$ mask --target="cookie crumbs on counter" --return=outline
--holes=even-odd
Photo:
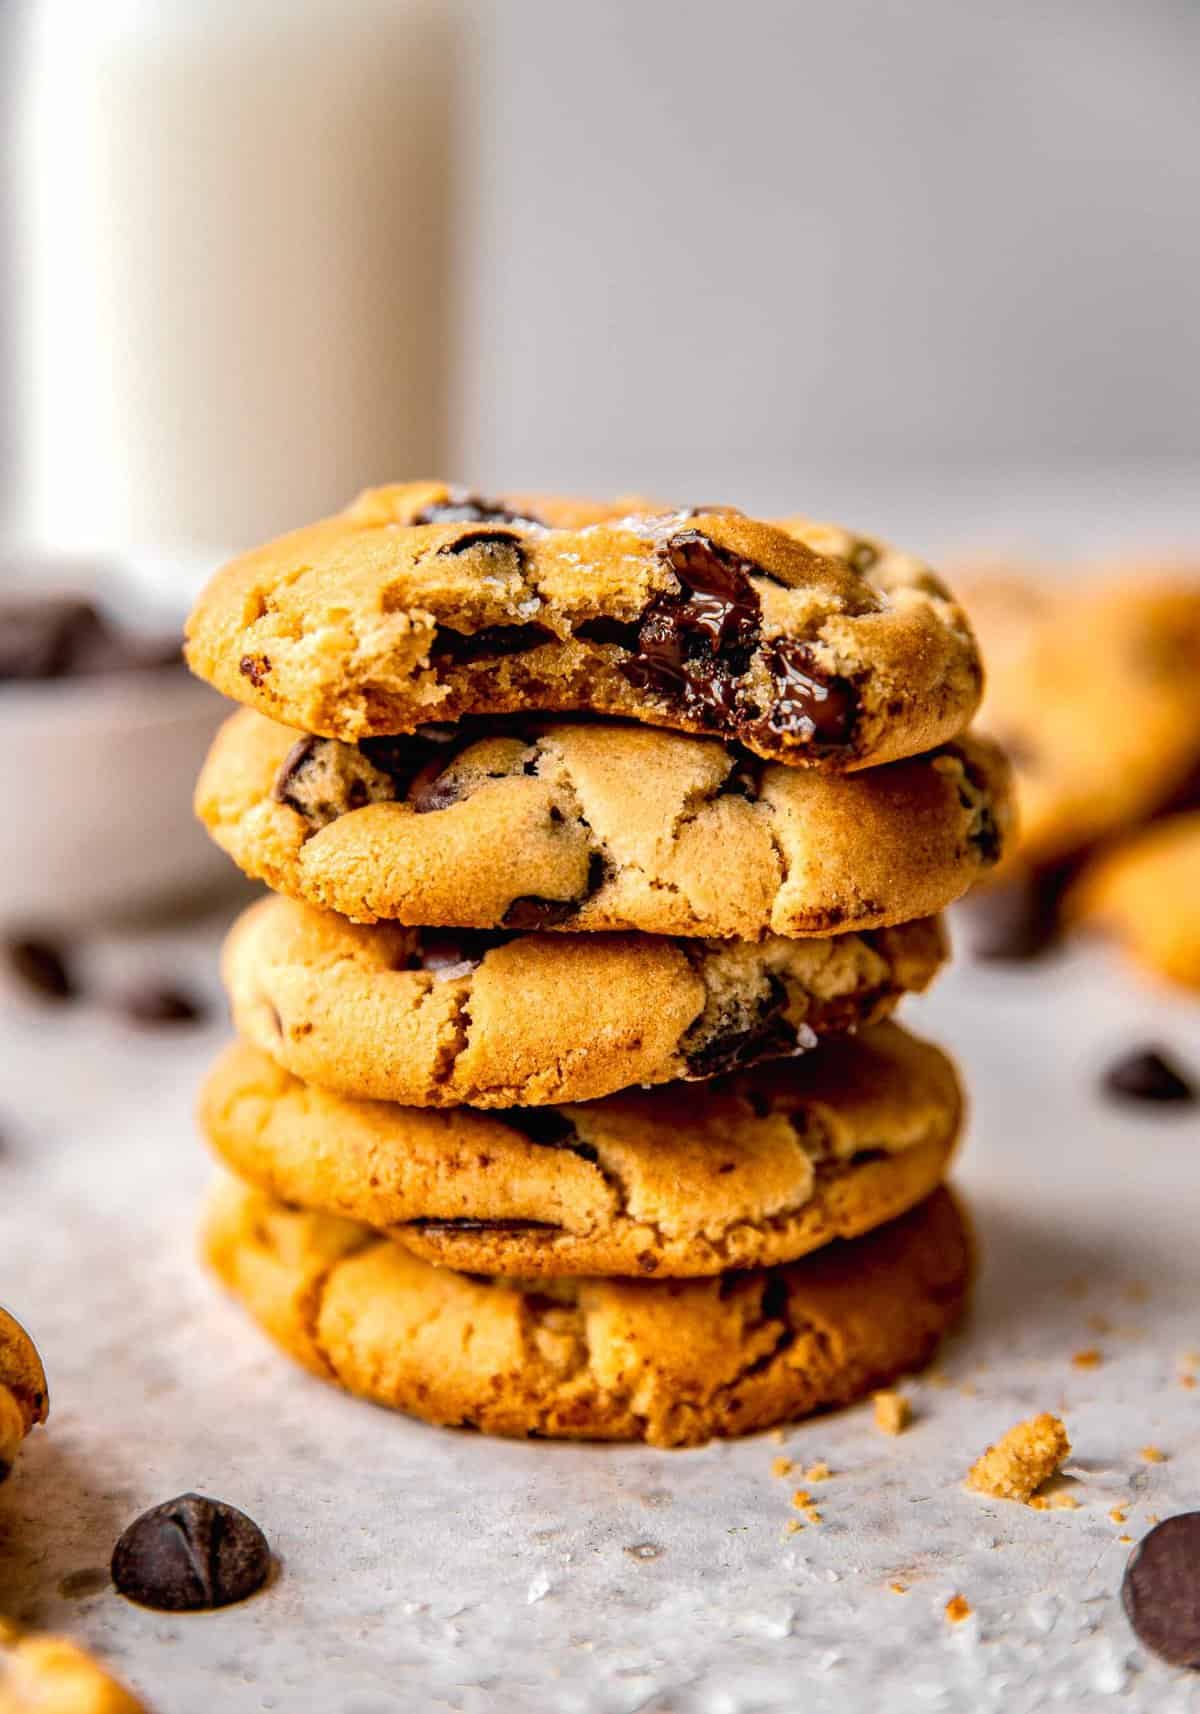
[[[1103,1362],[1102,1352],[1093,1347],[1076,1351],[1071,1358],[1071,1365],[1080,1369],[1093,1369],[1099,1367]]]
[[[962,1622],[971,1616],[973,1610],[961,1594],[955,1594],[946,1603],[944,1610],[947,1621],[956,1624]]]
[[[804,1489],[797,1489],[792,1496],[791,1503],[796,1509],[800,1509],[810,1506],[812,1503],[810,1493]]]
[[[1167,1456],[1160,1448],[1153,1444],[1147,1444],[1140,1449],[1139,1456],[1144,1462],[1155,1464],[1165,1462]]]
[[[784,1528],[785,1534],[790,1535],[800,1532],[804,1528],[804,1524],[798,1519],[787,1519]]]
[[[1065,1426],[1060,1418],[1047,1411],[1014,1426],[976,1461],[966,1477],[967,1488],[995,1497],[1027,1502],[1049,1477],[1054,1474],[1069,1455],[1071,1447]]]
[[[1132,1536],[1128,1534],[1123,1534],[1117,1537],[1117,1541],[1122,1544],[1128,1544],[1133,1540]]]
[[[814,1526],[820,1526],[823,1522],[823,1517],[820,1511],[814,1506],[810,1505],[804,1508],[807,1521]]]
[[[818,1460],[809,1466],[804,1473],[806,1481],[813,1482],[827,1480],[832,1476],[833,1472],[824,1460]]]
[[[1155,1525],[1160,1522],[1160,1514],[1148,1513],[1146,1522],[1151,1525]]]
[[[1035,1510],[1079,1509],[1080,1502],[1073,1494],[1063,1489],[1047,1495],[1035,1494],[1029,1499],[1028,1505]]]
[[[900,1435],[909,1425],[912,1418],[911,1404],[907,1397],[898,1391],[888,1389],[876,1392],[873,1397],[874,1419],[876,1427],[882,1432],[891,1435]]]
[[[786,1477],[791,1473],[794,1467],[794,1461],[786,1456],[780,1455],[773,1460],[771,1466],[771,1476],[778,1478]]]
[[[1111,1507],[1109,1514],[1110,1520],[1116,1524],[1124,1524],[1127,1520],[1126,1510],[1120,1505]]]
[[[1194,1389],[1197,1384],[1196,1376],[1188,1371],[1179,1375],[1178,1380],[1178,1384],[1185,1389]]]
[[[907,1585],[898,1581],[894,1581],[889,1584],[890,1591],[896,1594],[906,1594],[908,1591]]]
[[[783,1445],[785,1437],[784,1432],[782,1428],[777,1427],[769,1431],[767,1438],[775,1444]]]
[[[1112,1332],[1112,1322],[1108,1316],[1101,1314],[1090,1314],[1087,1319],[1087,1324],[1090,1330],[1097,1334],[1106,1334]]]

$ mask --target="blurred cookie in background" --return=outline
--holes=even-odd
[[[988,677],[980,724],[1008,750],[1016,774],[1018,833],[994,888],[981,892],[976,917],[976,952],[985,957],[1030,957],[1054,941],[1064,921],[1063,901],[1083,863],[1118,835],[1200,800],[1200,570],[1178,565],[1132,562],[1092,583],[1057,585],[1028,574],[979,570],[965,573],[956,583],[981,643]]]
[[[1200,992],[1200,813],[1200,809],[1155,821],[1086,864],[1065,898],[1066,920],[1110,933],[1144,969],[1175,984]]]

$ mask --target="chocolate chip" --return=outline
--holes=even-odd
[[[973,956],[983,961],[1010,962],[1032,962],[1056,946],[1061,934],[1061,903],[1070,871],[1064,868],[1053,868],[972,892],[966,906],[972,931],[971,948]]]
[[[534,895],[519,896],[511,902],[504,915],[502,922],[504,928],[519,931],[534,931],[557,927],[571,919],[579,910],[606,882],[610,870],[603,853],[593,852],[590,857],[585,891],[582,896],[565,901],[555,900]]]
[[[128,988],[117,997],[117,1007],[128,1020],[136,1024],[154,1027],[201,1021],[206,1014],[207,1008],[199,999],[184,989],[167,983],[150,980]]]
[[[262,1587],[270,1570],[270,1550],[262,1531],[248,1516],[231,1506],[191,1492],[148,1510],[127,1527],[116,1543],[110,1566],[115,1587],[130,1600],[158,1610],[183,1611],[218,1608],[246,1599]]]
[[[680,584],[680,592],[660,595],[647,607],[640,625],[636,654],[620,665],[630,684],[680,702],[686,710],[728,724],[738,711],[738,681],[745,673],[759,633],[760,604],[750,576],[761,575],[761,569],[693,529],[669,537],[660,553]]]
[[[576,636],[595,643],[615,645],[631,652],[637,648],[641,620],[631,622],[600,616],[581,623],[574,628]]]
[[[62,1002],[76,997],[78,989],[64,952],[53,942],[44,938],[18,938],[5,941],[4,954],[10,971],[31,993],[44,1000]]]
[[[485,499],[460,490],[453,490],[446,500],[426,507],[412,518],[413,525],[423,525],[456,522],[473,523],[500,522],[514,524],[530,524],[544,528],[543,521],[528,513],[517,512],[501,503]]]
[[[1200,1668],[1200,1512],[1192,1511],[1165,1519],[1135,1546],[1126,1565],[1121,1592],[1123,1608],[1139,1640],[1153,1653],[1173,1666]]]
[[[429,1235],[481,1232],[519,1233],[533,1231],[555,1231],[561,1229],[553,1223],[535,1220],[456,1218],[431,1218],[408,1221],[407,1226]]]
[[[554,1107],[541,1108],[515,1108],[495,1111],[492,1116],[514,1129],[539,1146],[568,1151],[591,1163],[597,1163],[599,1158],[597,1150],[580,1139],[573,1123]]]
[[[271,662],[269,657],[265,655],[253,655],[247,654],[242,657],[239,663],[239,671],[243,676],[247,677],[255,688],[259,688],[271,670]]]
[[[462,975],[479,966],[488,952],[511,938],[505,932],[490,930],[448,930],[444,932],[425,929],[412,956],[409,968],[425,970],[444,977]]]
[[[689,1074],[696,1078],[718,1076],[763,1059],[792,1055],[813,1045],[815,1038],[808,1028],[797,1029],[784,1015],[788,1001],[787,990],[778,977],[770,975],[763,996],[729,1000],[712,1018],[706,1011],[682,1043]]]
[[[1104,1088],[1119,1098],[1146,1102],[1189,1104],[1197,1100],[1196,1088],[1184,1073],[1165,1053],[1153,1046],[1117,1059],[1104,1074]]]
[[[390,801],[398,794],[394,775],[377,766],[368,753],[366,744],[359,746],[309,736],[296,741],[285,757],[272,786],[272,798],[301,814],[315,832],[345,814],[373,802]],[[372,740],[377,743],[414,745],[414,739],[394,740]],[[427,752],[423,748],[411,759],[414,771]]]
[[[430,653],[430,663],[437,670],[469,663],[478,660],[499,658],[532,650],[549,641],[555,640],[554,633],[541,625],[531,623],[485,627],[473,633],[465,633],[443,625],[437,628]]]
[[[12,1467],[11,1463],[0,1457],[0,1484],[1,1486],[11,1473]]]
[[[773,699],[761,723],[772,732],[785,736],[799,736],[820,749],[843,749],[852,743],[860,706],[853,682],[843,676],[825,673],[817,664],[808,645],[781,638],[764,650],[764,663],[774,685]]]
[[[525,557],[523,545],[517,537],[507,532],[496,530],[470,530],[438,548],[439,555],[454,556],[474,548],[482,548],[489,551],[499,550],[512,556],[522,564]]]
[[[765,764],[762,759],[739,749],[733,751],[732,765],[716,795],[721,796],[738,796],[752,802],[758,800]]]

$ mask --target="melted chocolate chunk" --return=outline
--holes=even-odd
[[[620,665],[631,685],[679,701],[687,711],[728,724],[738,712],[738,680],[745,674],[759,633],[760,604],[749,578],[761,569],[709,540],[699,531],[685,530],[666,541],[661,554],[679,582],[680,592],[657,596],[642,616],[635,655]]]
[[[767,994],[755,1005],[751,1002],[730,1005],[692,1046],[685,1037],[683,1045],[689,1073],[692,1077],[711,1077],[724,1074],[762,1059],[793,1055],[810,1047],[815,1039],[809,1029],[799,1030],[784,1015],[788,1001],[786,988],[779,978],[772,975],[768,980]],[[698,1036],[698,1026],[693,1026],[690,1036]]]
[[[418,946],[412,954],[408,968],[425,970],[444,977],[461,975],[479,966],[489,951],[505,943],[511,937],[501,930],[426,930],[422,932]]]
[[[444,501],[425,508],[411,519],[414,526],[452,522],[477,523],[497,522],[515,524],[525,523],[542,526],[542,521],[528,513],[519,513],[498,502],[491,501],[468,493],[456,490]]]
[[[1197,1090],[1185,1074],[1165,1053],[1153,1046],[1124,1056],[1109,1067],[1104,1078],[1104,1086],[1107,1092],[1120,1098],[1154,1103],[1193,1104],[1198,1100]]]
[[[769,730],[783,736],[800,736],[819,748],[840,749],[852,744],[859,708],[857,692],[848,677],[826,674],[814,661],[811,649],[804,644],[779,638],[764,651],[765,664],[776,688],[772,703],[762,722]]]
[[[1128,1560],[1121,1588],[1122,1605],[1131,1625],[1142,1645],[1173,1666],[1200,1669],[1200,1512],[1192,1511],[1165,1519],[1136,1545]]]
[[[438,626],[430,652],[430,664],[437,670],[462,665],[478,660],[492,659],[527,652],[555,639],[555,633],[541,625],[531,623],[485,627],[473,633],[465,633],[446,626]]]
[[[111,1565],[112,1579],[119,1592],[139,1604],[165,1611],[190,1611],[222,1607],[245,1599],[262,1587],[270,1570],[270,1550],[262,1531],[247,1515],[229,1505],[191,1492],[149,1510],[127,1527],[115,1545]]]
[[[471,530],[458,537],[453,541],[445,544],[437,551],[441,556],[454,556],[473,548],[499,549],[510,553],[520,562],[525,561],[524,548],[516,536],[500,530]]]
[[[60,1002],[72,999],[78,994],[78,988],[63,950],[47,938],[10,938],[3,945],[4,958],[13,976],[32,994],[41,999]]]
[[[586,888],[583,895],[573,899],[562,901],[531,895],[519,896],[513,900],[503,916],[502,925],[505,929],[531,931],[558,927],[576,915],[580,908],[604,885],[608,875],[608,864],[602,853],[593,852],[590,858]],[[562,819],[561,812],[552,811],[552,818]]]

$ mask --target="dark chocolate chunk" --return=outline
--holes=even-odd
[[[581,622],[575,628],[574,635],[589,641],[601,644],[612,644],[632,652],[637,648],[641,621],[622,621],[603,616]]]
[[[1044,955],[1058,943],[1061,935],[1061,903],[1070,869],[1047,869],[972,892],[966,904],[971,930],[972,955],[980,960],[1002,962],[1030,962]]]
[[[1182,1070],[1162,1051],[1155,1047],[1148,1047],[1131,1053],[1115,1061],[1104,1074],[1104,1087],[1109,1093],[1123,1099],[1157,1103],[1188,1104],[1197,1101],[1197,1089]]]
[[[512,901],[502,919],[504,929],[532,931],[557,927],[571,919],[587,901],[604,885],[609,873],[609,865],[601,852],[593,852],[590,857],[586,887],[583,896],[563,901],[531,895],[519,896]],[[552,819],[562,820],[561,812],[551,810]]]
[[[127,1527],[115,1545],[111,1566],[113,1583],[124,1596],[144,1606],[167,1611],[189,1611],[221,1607],[246,1599],[264,1585],[270,1569],[270,1550],[261,1529],[247,1516],[232,1506],[191,1492],[148,1510]]]
[[[456,489],[446,500],[426,507],[412,518],[413,525],[423,525],[453,522],[476,523],[494,522],[542,526],[542,521],[531,514],[517,512],[502,504]]]
[[[496,1111],[492,1116],[519,1132],[540,1146],[569,1151],[592,1163],[598,1162],[598,1150],[580,1139],[573,1123],[554,1107],[540,1108],[515,1108]]]
[[[47,938],[11,938],[4,943],[4,954],[10,971],[30,992],[42,999],[59,1002],[75,998],[78,989],[65,954],[57,945]]]
[[[344,814],[373,802],[390,801],[398,794],[394,775],[375,764],[364,745],[358,747],[337,740],[308,737],[300,738],[287,753],[273,782],[272,798],[301,814],[315,831],[326,826]],[[412,749],[411,769],[419,767],[427,752],[411,738],[403,740],[375,740],[381,744],[407,743]]]
[[[461,974],[467,969],[476,968],[490,950],[504,943],[511,937],[500,930],[423,930],[409,967],[439,973]]]
[[[133,1023],[153,1027],[196,1022],[204,1019],[207,1009],[203,1002],[186,990],[165,982],[147,980],[126,989],[117,998],[118,1009]]]
[[[730,1003],[714,1020],[703,1015],[682,1043],[690,1075],[699,1078],[721,1075],[760,1060],[793,1055],[810,1047],[815,1039],[809,1029],[798,1030],[785,1016],[788,999],[787,990],[779,978],[771,975],[762,998]]]
[[[1200,1669],[1200,1511],[1192,1511],[1167,1518],[1153,1528],[1132,1550],[1124,1573],[1121,1594],[1125,1614],[1142,1645],[1173,1666]]]
[[[733,761],[730,769],[716,796],[740,796],[752,802],[757,800],[761,789],[763,771],[766,764],[762,759],[739,749],[733,752]]]
[[[490,550],[498,549],[512,555],[520,562],[524,561],[524,549],[518,537],[504,531],[479,529],[466,532],[440,547],[437,553],[447,556],[454,556],[473,548],[481,547]]]
[[[764,663],[774,683],[774,695],[770,707],[762,719],[768,730],[783,736],[799,736],[820,749],[842,749],[852,744],[860,705],[854,685],[844,676],[828,674],[814,662],[812,651],[806,644],[779,638],[764,651]]]
[[[6,1460],[0,1457],[0,1484],[1,1486],[11,1473],[12,1465]]]
[[[271,662],[269,656],[245,654],[239,661],[239,671],[243,676],[247,677],[255,688],[259,688],[271,670]]]
[[[499,658],[532,650],[547,642],[555,640],[553,632],[541,625],[530,623],[485,627],[473,633],[465,633],[446,626],[438,626],[430,652],[431,665],[438,670],[479,660]]]
[[[620,664],[623,674],[636,689],[649,690],[680,703],[687,712],[723,726],[731,725],[739,711],[739,680],[745,675],[759,634],[760,602],[750,579],[762,569],[692,529],[672,535],[660,552],[681,586],[678,592],[659,595],[648,605],[640,625],[636,653]]]

